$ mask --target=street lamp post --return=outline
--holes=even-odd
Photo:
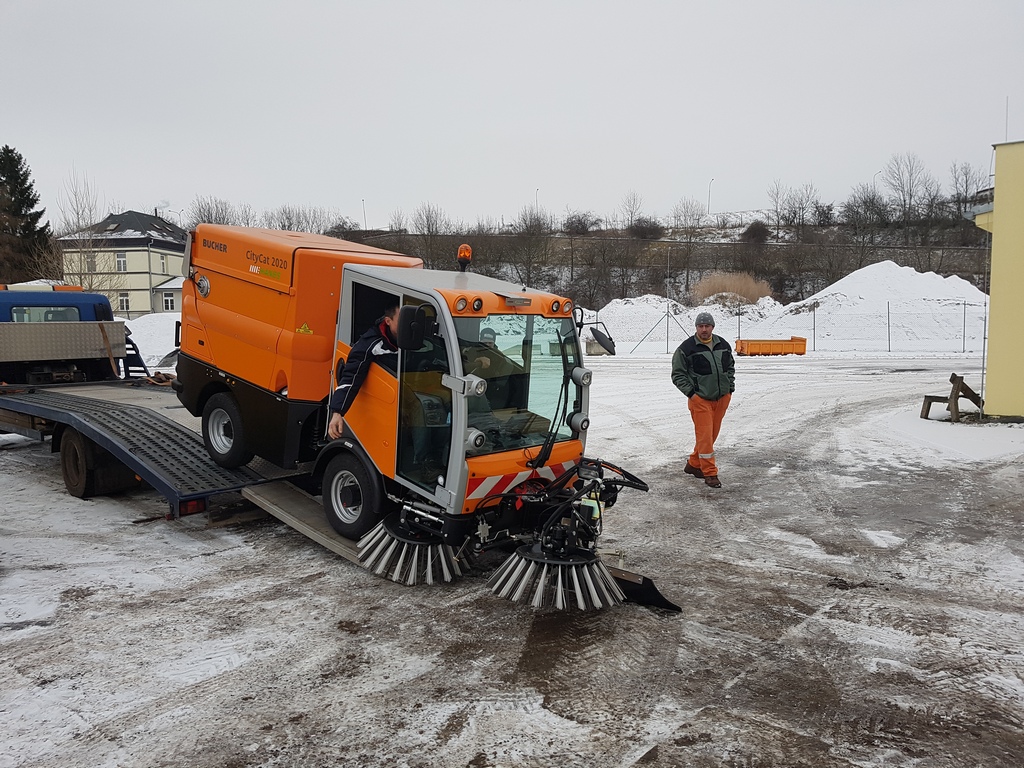
[[[880,170],[875,172],[872,178],[872,187],[873,193],[875,190],[875,180],[877,177],[882,171]]]
[[[709,183],[708,194],[708,198],[707,211],[709,218],[711,214],[711,187],[715,179],[712,177]]]
[[[536,188],[535,193],[535,211],[539,211],[539,188]]]
[[[364,233],[367,229],[367,224],[365,206],[365,199],[361,199],[362,205],[362,207],[364,223]]]

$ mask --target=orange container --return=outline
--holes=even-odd
[[[806,353],[806,338],[793,336],[788,340],[736,340],[735,350],[738,355],[780,355],[793,354],[802,355]]]

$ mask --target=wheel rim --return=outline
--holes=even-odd
[[[333,477],[329,490],[332,509],[342,523],[351,524],[357,521],[362,511],[362,494],[358,481],[350,471],[341,471]]]
[[[208,424],[208,434],[211,445],[218,454],[227,454],[231,450],[234,440],[232,422],[226,411],[218,408],[210,412]]]

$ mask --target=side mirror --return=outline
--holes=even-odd
[[[591,332],[594,338],[603,349],[610,355],[615,355],[615,345],[613,340],[606,334],[595,327],[591,327]]]
[[[426,313],[422,305],[405,305],[400,308],[399,313],[397,337],[396,341],[399,348],[405,350],[418,350],[423,346],[427,320]]]

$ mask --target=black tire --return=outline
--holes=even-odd
[[[383,486],[376,472],[371,473],[358,458],[350,453],[340,453],[331,459],[325,470],[322,486],[322,502],[328,522],[337,533],[351,540],[357,540],[379,523],[385,514]]]
[[[225,391],[211,397],[204,407],[202,417],[202,435],[207,451],[216,463],[224,468],[233,469],[246,464],[253,459],[254,453],[247,448],[246,436],[239,407],[233,395]]]
[[[60,455],[61,469],[66,488],[69,494],[78,498],[88,498],[96,494],[95,481],[95,474],[92,468],[94,445],[91,441],[73,428],[66,428],[63,433],[60,442]]]

